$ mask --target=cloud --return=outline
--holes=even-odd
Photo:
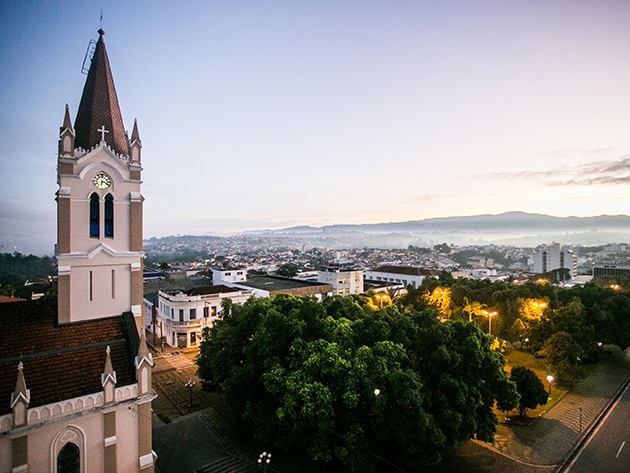
[[[571,166],[567,165],[557,166],[545,170],[501,172],[475,176],[479,178],[489,178],[501,180],[527,180],[542,186],[597,186],[630,184],[630,155],[624,155],[613,159],[590,161]],[[592,157],[597,155],[597,150],[588,150],[579,154],[583,156]],[[602,154],[609,149],[601,149]]]

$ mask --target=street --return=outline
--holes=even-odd
[[[621,396],[593,433],[582,449],[565,471],[565,473],[590,473],[596,471],[602,473],[627,473],[630,469],[630,429],[628,424],[630,417],[630,390],[628,385]]]

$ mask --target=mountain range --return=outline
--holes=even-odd
[[[493,215],[487,214],[472,216],[437,218],[399,222],[368,224],[338,224],[319,227],[305,226],[290,227],[276,230],[266,230],[248,233],[264,234],[271,233],[275,235],[289,234],[314,237],[335,234],[339,235],[344,234],[384,236],[394,234],[405,234],[413,240],[425,240],[429,242],[446,242],[460,245],[471,244],[510,244],[520,246],[533,246],[554,241],[566,244],[574,244],[591,245],[630,241],[630,215],[606,215],[587,217],[561,217],[516,211]]]

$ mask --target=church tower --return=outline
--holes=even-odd
[[[60,134],[58,160],[58,191],[56,196],[58,212],[58,236],[56,250],[58,266],[58,320],[60,324],[103,318],[129,312],[133,314],[139,332],[143,328],[142,279],[143,259],[142,244],[141,143],[136,122],[130,139],[125,131],[101,28],[73,128],[67,104]]]

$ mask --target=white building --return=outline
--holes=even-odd
[[[360,294],[364,292],[363,277],[363,271],[343,271],[337,269],[317,272],[317,281],[321,283],[332,285],[332,291],[333,295],[337,295]]]
[[[247,280],[247,267],[243,266],[241,266],[234,268],[230,268],[212,269],[213,285],[218,285],[222,284],[243,282]]]
[[[496,279],[497,272],[496,268],[478,267],[473,269],[469,270],[469,277],[472,279]]]
[[[426,277],[439,277],[442,270],[419,268],[421,267],[405,266],[387,265],[366,271],[365,279],[369,280],[390,282],[403,285],[405,287],[410,285],[415,288],[419,287]]]
[[[246,281],[229,283],[224,283],[229,286],[246,290],[251,290],[256,297],[273,297],[279,294],[288,294],[296,296],[301,296],[314,297],[321,300],[328,296],[332,295],[332,286],[328,284],[307,281],[284,277],[267,275],[250,276]]]
[[[566,268],[569,270],[571,277],[577,276],[577,255],[574,254],[573,251],[566,248],[562,248],[559,243],[552,243],[552,245],[544,245],[540,246],[535,250],[534,257],[534,273],[547,273],[562,268]]]
[[[494,259],[481,256],[472,256],[467,259],[467,265],[473,268],[485,268],[494,266]]]
[[[201,338],[202,330],[213,325],[214,321],[222,316],[222,301],[227,298],[236,304],[242,304],[253,295],[253,291],[244,289],[238,289],[221,285],[215,286],[198,287],[184,292],[180,291],[159,291],[153,298],[145,296],[145,305],[147,312],[146,322],[147,326],[155,326],[154,332],[158,338],[164,337],[164,342],[170,346],[182,348],[198,347]],[[155,322],[152,314],[155,310]]]

